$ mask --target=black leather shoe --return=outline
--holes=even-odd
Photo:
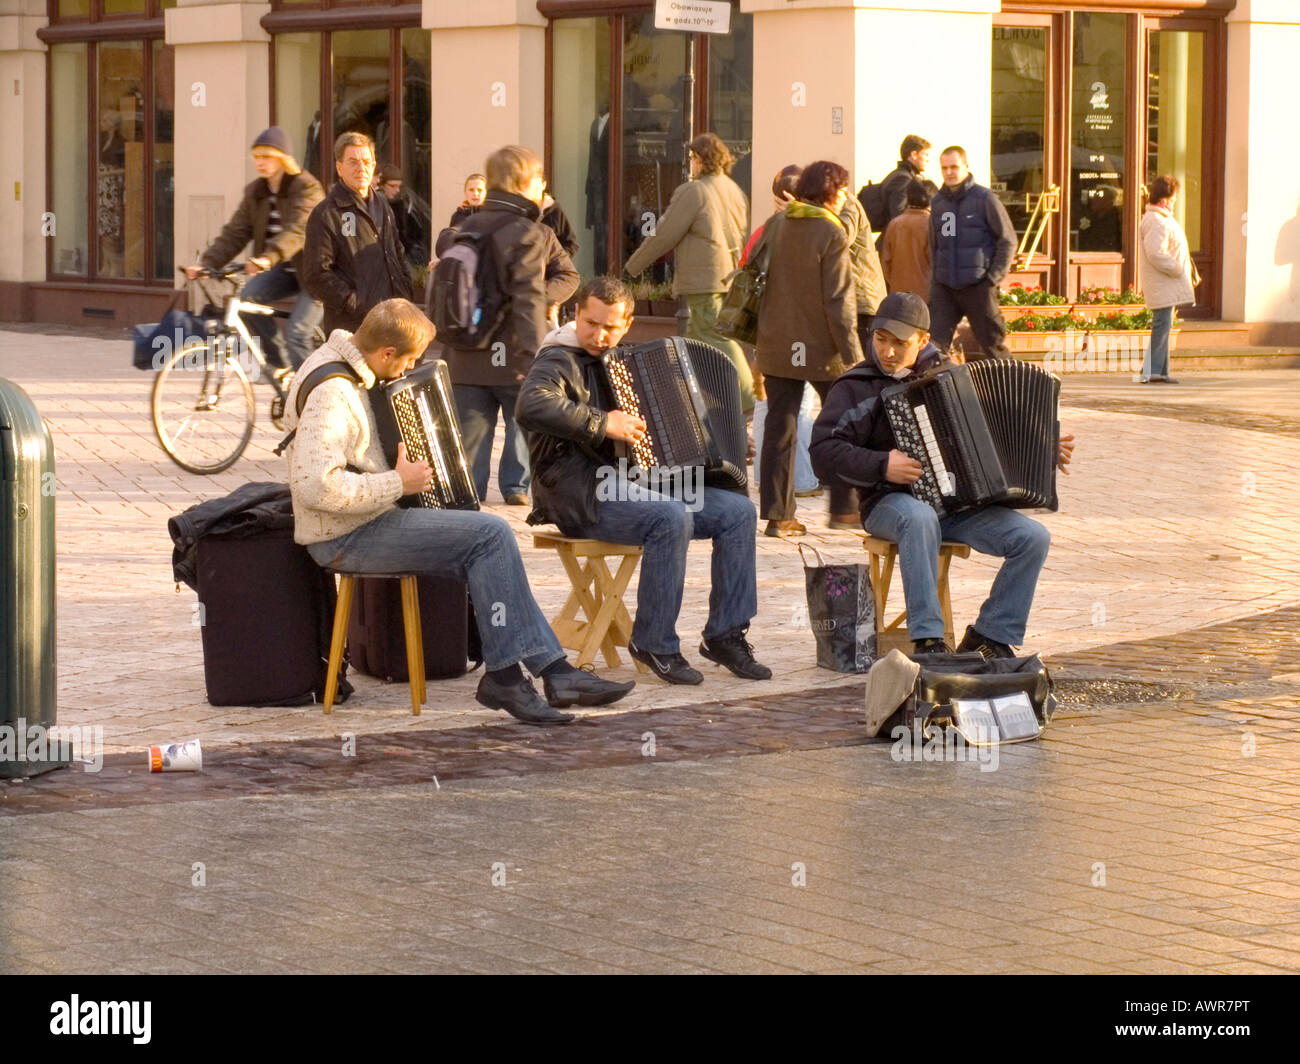
[[[557,676],[544,676],[543,681],[547,702],[553,707],[563,708],[577,704],[583,706],[603,706],[618,701],[635,687],[635,681],[615,682],[603,679],[589,672],[577,669]]]
[[[630,640],[628,646],[629,654],[636,660],[648,666],[657,677],[671,684],[684,685],[699,685],[704,677],[700,672],[692,668],[680,653],[668,655],[651,653],[640,649]]]
[[[475,697],[479,703],[490,709],[504,710],[519,721],[533,725],[566,724],[574,719],[573,715],[558,712],[541,699],[530,681],[524,680],[514,685],[500,684],[486,673],[480,681]]]
[[[744,629],[701,641],[699,649],[701,656],[725,667],[738,677],[755,680],[766,680],[772,677],[771,669],[758,663],[753,656],[753,646],[746,641]]]
[[[914,641],[913,653],[909,656],[914,657],[935,654],[952,654],[951,648],[941,638],[931,638]]]
[[[992,640],[982,635],[972,626],[968,626],[965,635],[957,649],[957,653],[964,653],[975,652],[979,653],[986,659],[1015,657],[1015,650],[1007,644]]]

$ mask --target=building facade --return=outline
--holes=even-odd
[[[375,138],[381,160],[397,163],[438,229],[461,200],[463,183],[493,147],[513,142],[536,146],[546,157],[550,187],[576,227],[582,273],[616,270],[652,228],[684,174],[684,144],[694,132],[715,130],[739,158],[734,175],[753,199],[756,223],[769,211],[769,177],[786,164],[828,157],[848,166],[857,185],[889,173],[906,133],[967,147],[976,179],[995,188],[1034,255],[1019,277],[1068,296],[1091,284],[1136,283],[1136,237],[1146,185],[1158,173],[1173,172],[1184,184],[1178,210],[1204,281],[1189,315],[1251,322],[1255,342],[1298,342],[1300,327],[1300,157],[1285,85],[1290,57],[1300,53],[1300,0],[736,0],[725,35],[657,29],[651,0],[272,0],[0,0],[0,90],[6,93],[3,220],[10,239],[0,246],[0,318],[130,324],[156,316],[178,274],[220,229],[253,174],[247,146],[266,124],[285,128],[303,165],[328,183],[335,179],[329,147],[337,133],[358,128]],[[667,281],[671,265],[659,265],[644,281]]]

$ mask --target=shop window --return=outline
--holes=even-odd
[[[172,223],[174,211],[174,49],[159,39],[151,42],[153,56],[153,121],[154,125],[153,170],[153,200],[154,280],[172,281],[174,270],[173,230]]]
[[[423,215],[428,215],[431,183],[431,45],[429,32],[420,28],[400,30],[402,65],[401,97],[402,103],[402,124],[399,141],[401,166],[405,188]]]
[[[50,51],[51,108],[49,117],[50,129],[59,131],[59,137],[52,142],[50,175],[50,203],[55,219],[51,268],[57,274],[85,276],[89,273],[89,234],[87,205],[89,88],[88,61],[90,45],[84,43],[52,44]]]
[[[142,42],[109,41],[98,44],[98,66],[96,166],[96,222],[98,241],[98,276],[108,278],[144,279],[144,175],[144,104],[143,97],[144,51]]]
[[[610,112],[610,18],[587,18],[556,21],[553,33],[553,68],[564,76],[553,78],[551,102],[553,113],[563,115],[565,120],[554,124],[550,162],[550,191],[568,215],[580,245],[574,264],[583,277],[608,273],[609,162]]]
[[[124,15],[134,15],[139,16],[144,14],[146,9],[145,0],[101,0],[102,10],[105,16]]]
[[[1181,188],[1173,212],[1186,232],[1191,252],[1202,251],[1202,217],[1203,195],[1202,168],[1203,133],[1205,116],[1204,73],[1205,34],[1200,31],[1156,30],[1149,34],[1147,85],[1147,145],[1145,177],[1147,186],[1160,174],[1173,174],[1180,182]]]
[[[1016,26],[994,26],[993,31],[992,56],[992,126],[991,131],[992,187],[1001,199],[1019,235],[1023,235],[1038,197],[1046,188],[1044,178],[1047,107],[1046,92],[1048,33],[1047,27]]]
[[[301,167],[327,184],[328,176],[322,171],[320,87],[321,35],[316,33],[293,33],[274,36],[275,87],[275,123],[288,133]]]
[[[655,30],[653,12],[624,18],[623,61],[623,115],[621,231],[620,263],[626,260],[653,231],[666,210],[674,190],[684,179],[686,133],[683,128],[687,58],[690,37],[685,33]],[[663,260],[646,271],[651,280],[662,282],[671,279],[671,267]]]
[[[737,161],[730,175],[752,201],[753,176],[751,171],[753,123],[753,16],[733,10],[731,18],[731,31],[727,34],[709,38],[709,111],[708,128],[724,141]],[[759,186],[764,188],[768,183],[760,179]]]
[[[375,141],[377,163],[390,162],[390,62],[391,32],[386,30],[362,30],[331,33],[333,85],[333,137],[352,131],[364,133]]]
[[[1071,251],[1122,253],[1127,102],[1125,95],[1126,14],[1079,12],[1074,17],[1072,81],[1071,208],[1070,247]]]

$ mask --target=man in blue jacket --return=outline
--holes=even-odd
[[[1016,233],[1003,204],[991,190],[975,183],[969,171],[965,149],[952,145],[941,152],[940,161],[944,184],[931,203],[930,245],[933,259],[929,312],[932,325],[931,340],[941,351],[948,351],[956,328],[964,316],[969,319],[974,335],[986,353],[994,357],[1010,357],[1005,342],[1006,327],[998,302],[999,287],[1010,271],[1017,244]]]
[[[885,389],[941,365],[944,353],[931,341],[929,313],[921,299],[910,292],[888,294],[875,316],[872,347],[866,358],[840,377],[832,387],[813,430],[810,454],[815,472],[824,484],[837,481],[858,489],[865,531],[896,543],[907,608],[908,629],[917,654],[948,652],[937,586],[939,546],[945,540],[967,543],[982,553],[1005,559],[974,625],[969,627],[957,650],[977,651],[987,658],[1013,656],[1013,646],[1022,644],[1038,578],[1051,541],[1047,529],[1020,511],[996,505],[940,518],[931,506],[912,495],[909,486],[922,476],[922,466],[899,449],[880,396]],[[1065,473],[1074,447],[1074,436],[1061,436],[1058,466]]]

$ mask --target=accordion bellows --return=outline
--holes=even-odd
[[[479,510],[479,500],[467,465],[451,396],[450,380],[446,362],[432,359],[382,387],[391,407],[401,439],[405,443],[408,461],[426,461],[434,473],[428,489],[414,497],[418,506],[441,509]]]
[[[703,469],[706,485],[747,492],[746,434],[736,371],[727,354],[699,340],[671,337],[629,347],[614,348],[601,359],[619,408],[642,418],[647,424],[647,440],[630,448],[633,463],[642,468]]]
[[[920,463],[924,474],[910,486],[913,495],[932,506],[942,516],[994,505],[1057,510],[1056,474],[1060,435],[1058,414],[1060,379],[1030,363],[1001,359],[964,364],[883,391],[882,400],[900,450]]]

